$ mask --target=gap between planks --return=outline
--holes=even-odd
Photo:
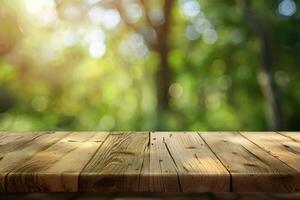
[[[299,191],[299,174],[291,167],[272,155],[264,149],[258,148],[253,142],[243,137],[240,133],[234,132],[198,132],[211,148],[211,149],[223,163],[230,172],[232,177],[232,191],[271,191],[280,191],[285,192]],[[256,133],[249,133],[250,136]]]
[[[107,133],[98,134],[94,132],[80,133],[82,132],[63,132],[54,134],[51,138],[51,134],[47,139],[47,134],[43,140],[39,140],[27,147],[28,150],[24,152],[25,157],[32,149],[35,153],[24,162],[19,163],[19,165],[12,169],[6,176],[6,191],[11,192],[25,192],[44,191],[42,192],[50,191],[54,192],[61,191],[78,191],[78,170],[82,170],[82,165],[86,164],[86,159],[91,157],[87,157],[96,150],[102,142],[102,137],[106,137]],[[57,135],[61,134],[64,133],[61,137],[57,137]],[[76,157],[81,154],[85,156]]]
[[[220,162],[227,171],[229,175],[229,192],[232,192],[233,191],[232,182],[232,176],[231,172],[227,169],[225,165],[222,161],[222,160],[219,159],[217,155],[211,148],[200,134],[200,132],[197,132],[197,133],[205,143],[211,151]]]
[[[102,146],[103,144],[107,139],[111,133],[108,133],[105,138],[96,150],[91,157],[83,167],[81,171],[79,172],[77,185],[77,191],[80,191],[80,180],[82,171],[84,170],[91,161]]]
[[[248,132],[241,133],[243,132],[238,132],[241,136],[248,140],[256,146],[272,156],[276,159],[278,159],[280,161],[289,168],[290,168],[296,172],[300,172],[300,171],[296,169],[290,165],[286,162],[285,163],[284,159],[280,159],[276,154],[272,153],[272,151],[268,150],[258,143],[255,142],[244,134]],[[287,138],[292,140],[293,139],[285,135],[278,133],[280,132],[275,132],[273,133],[278,134],[284,137],[288,137]],[[293,140],[297,142],[299,141],[295,140]],[[271,133],[270,131],[269,133]]]

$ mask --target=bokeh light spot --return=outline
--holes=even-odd
[[[186,0],[188,1],[184,1],[182,5],[182,11],[185,16],[190,17],[196,17],[200,12],[200,5],[197,1],[193,0]]]
[[[118,11],[114,9],[110,9],[106,10],[104,14],[103,21],[102,21],[104,26],[106,27],[104,28],[110,29],[114,28],[119,24],[121,19]]]
[[[295,14],[297,9],[296,5],[294,1],[295,0],[285,0],[281,1],[278,7],[278,11],[281,15],[286,16],[291,16]]]
[[[217,41],[218,37],[218,36],[217,32],[213,29],[207,29],[209,30],[205,30],[203,33],[203,41],[208,44],[213,44]]]
[[[100,58],[104,55],[106,51],[106,47],[104,43],[105,42],[95,42],[97,43],[92,43],[89,48],[89,52],[91,57],[96,59]]]
[[[143,14],[143,11],[140,5],[136,3],[131,3],[127,5],[125,9],[126,15],[128,19],[126,20],[128,20],[132,23],[134,23],[138,22],[141,18]]]
[[[186,30],[186,37],[190,40],[194,40],[198,39],[200,35],[199,32],[198,33],[195,27],[196,26],[190,25],[189,25]]]
[[[183,87],[178,83],[173,83],[170,87],[169,89],[169,93],[171,97],[176,98],[178,98],[182,96],[183,94]]]
[[[70,31],[66,31],[63,35],[63,43],[65,47],[71,47],[77,44],[78,42],[78,37],[76,33],[77,32]]]
[[[90,5],[93,5],[102,1],[103,0],[84,0],[84,2]]]

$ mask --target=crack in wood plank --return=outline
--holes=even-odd
[[[179,188],[179,191],[182,192],[181,182],[180,181],[180,177],[178,171],[178,167],[174,158],[166,142],[164,136],[163,138],[163,142],[165,146],[167,151],[169,154],[169,155],[171,158],[176,168],[177,180]],[[170,137],[172,136],[170,133]]]
[[[80,184],[79,191],[103,191],[107,192],[128,191],[136,191],[139,189],[140,173],[144,159],[145,146],[148,146],[148,136],[145,132],[139,133],[130,133],[111,133],[93,157],[85,167],[80,174]]]
[[[232,182],[232,175],[230,171],[228,170],[226,166],[218,156],[213,150],[207,143],[204,138],[203,138],[199,132],[196,133],[199,135],[199,136],[203,141],[206,145],[211,151],[223,166],[227,171],[229,175],[229,192],[232,192],[233,191]]]
[[[54,143],[48,143],[34,155],[12,171],[7,176],[7,191],[13,192],[52,191],[59,191],[63,190],[70,191],[76,191],[78,190],[77,186],[78,172],[86,162],[86,161],[94,152],[100,144],[93,141],[98,140],[105,136],[105,134],[97,134],[92,132],[84,133],[73,132],[66,135]],[[84,156],[79,158],[75,157],[81,152]],[[77,142],[68,142],[71,141],[79,141]],[[41,141],[37,141],[37,144]]]
[[[293,171],[297,172],[297,170],[292,167],[282,160],[281,159],[280,160],[278,156],[274,154],[269,150],[268,150],[254,142],[247,137],[242,133],[239,132],[239,134],[243,137],[248,140],[259,148],[261,149],[272,156],[280,161],[289,168],[290,168],[292,172]],[[286,146],[288,145],[284,145],[282,146]]]

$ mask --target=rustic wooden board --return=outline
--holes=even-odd
[[[9,173],[7,177],[7,192],[34,192],[41,191],[45,192],[72,191],[78,191],[78,177],[81,171],[94,154],[109,133],[91,133],[93,132],[86,133],[76,132],[68,135],[46,149],[37,153],[29,160],[20,165]],[[36,141],[38,144],[39,140]]]
[[[214,192],[229,192],[230,176],[227,170],[211,151],[198,134],[194,132],[179,132],[175,133],[169,132],[151,132],[150,164],[151,184],[151,191],[158,192],[174,192],[178,191],[185,192],[205,192],[209,191]]]
[[[300,132],[278,132],[278,134],[280,134],[290,138],[295,141],[296,141],[300,142]]]
[[[143,168],[146,153],[145,152],[149,142],[149,133],[143,132],[145,133],[115,133],[109,135],[101,147],[96,153],[84,169],[80,175],[80,191],[88,192],[92,191],[109,192],[118,192],[139,191],[139,189],[144,187],[139,186],[140,180],[140,174]]]
[[[20,193],[1,194],[0,200],[37,200],[300,200],[300,193],[105,193],[91,193]]]
[[[9,172],[12,172],[15,168],[29,159],[33,156],[38,152],[42,150],[47,148],[69,133],[65,132],[46,132],[42,133],[9,133],[1,134],[0,143],[1,144],[0,151],[1,158],[0,163],[0,190],[1,192],[5,191],[5,179]]]
[[[230,132],[226,133],[216,132],[212,133],[208,132],[199,133],[201,136],[207,143],[217,156],[230,172],[232,177],[232,191],[243,192],[255,192],[259,191],[270,192],[292,192],[300,190],[299,182],[300,183],[299,175],[296,171],[285,164],[259,147],[242,136],[238,133],[232,133]]]
[[[0,132],[0,192],[78,192],[164,192],[226,192],[230,191],[241,192],[294,192],[300,189],[300,133],[282,132],[243,132],[239,133],[201,132],[113,132],[109,133],[101,132],[60,132],[26,133]]]
[[[275,132],[243,132],[241,134],[250,140],[275,157],[276,157],[285,163],[299,172],[300,172],[300,142],[293,140],[288,137],[286,137]],[[297,134],[293,134],[287,133],[288,136],[297,138]]]
[[[149,192],[150,190],[150,155],[150,133],[148,133],[148,137],[147,138],[148,142],[146,146],[145,145],[144,153],[143,164],[142,164],[140,173],[139,178],[139,187],[138,191],[141,192]]]

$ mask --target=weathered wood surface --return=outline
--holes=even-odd
[[[214,192],[224,192],[229,190],[230,180],[230,174],[205,143],[198,134],[185,132],[181,133],[163,132],[155,132],[151,134],[150,155],[150,169],[151,191],[171,192],[205,192],[209,191]]]
[[[223,192],[297,192],[300,188],[300,133],[293,132],[110,132],[48,132],[24,133],[0,132],[0,192],[129,192]]]
[[[85,200],[300,200],[300,193],[175,193],[125,193],[98,193],[92,192],[94,193],[9,193],[0,195],[0,200],[16,200],[14,199],[23,200]]]
[[[26,192],[39,191],[77,191],[78,185],[78,177],[81,171],[107,136],[107,133],[98,134],[96,133],[80,133],[71,133],[46,149],[38,152],[30,159],[22,163],[21,163],[10,172],[7,176],[7,192],[13,192],[22,191]]]
[[[132,191],[136,192],[139,191],[139,180],[145,157],[145,150],[148,144],[149,138],[149,133],[114,133],[110,134],[97,153],[93,157],[80,174],[80,191],[99,191],[103,192],[126,191]]]
[[[299,173],[264,150],[252,142],[245,138],[239,133],[223,133],[201,133],[200,134],[225,166],[231,174],[232,178],[232,191],[252,192],[261,191],[271,192],[274,191],[283,191],[294,192],[300,190],[300,178]],[[262,135],[255,133],[247,133],[250,135],[258,135]],[[273,137],[267,136],[271,141]]]

